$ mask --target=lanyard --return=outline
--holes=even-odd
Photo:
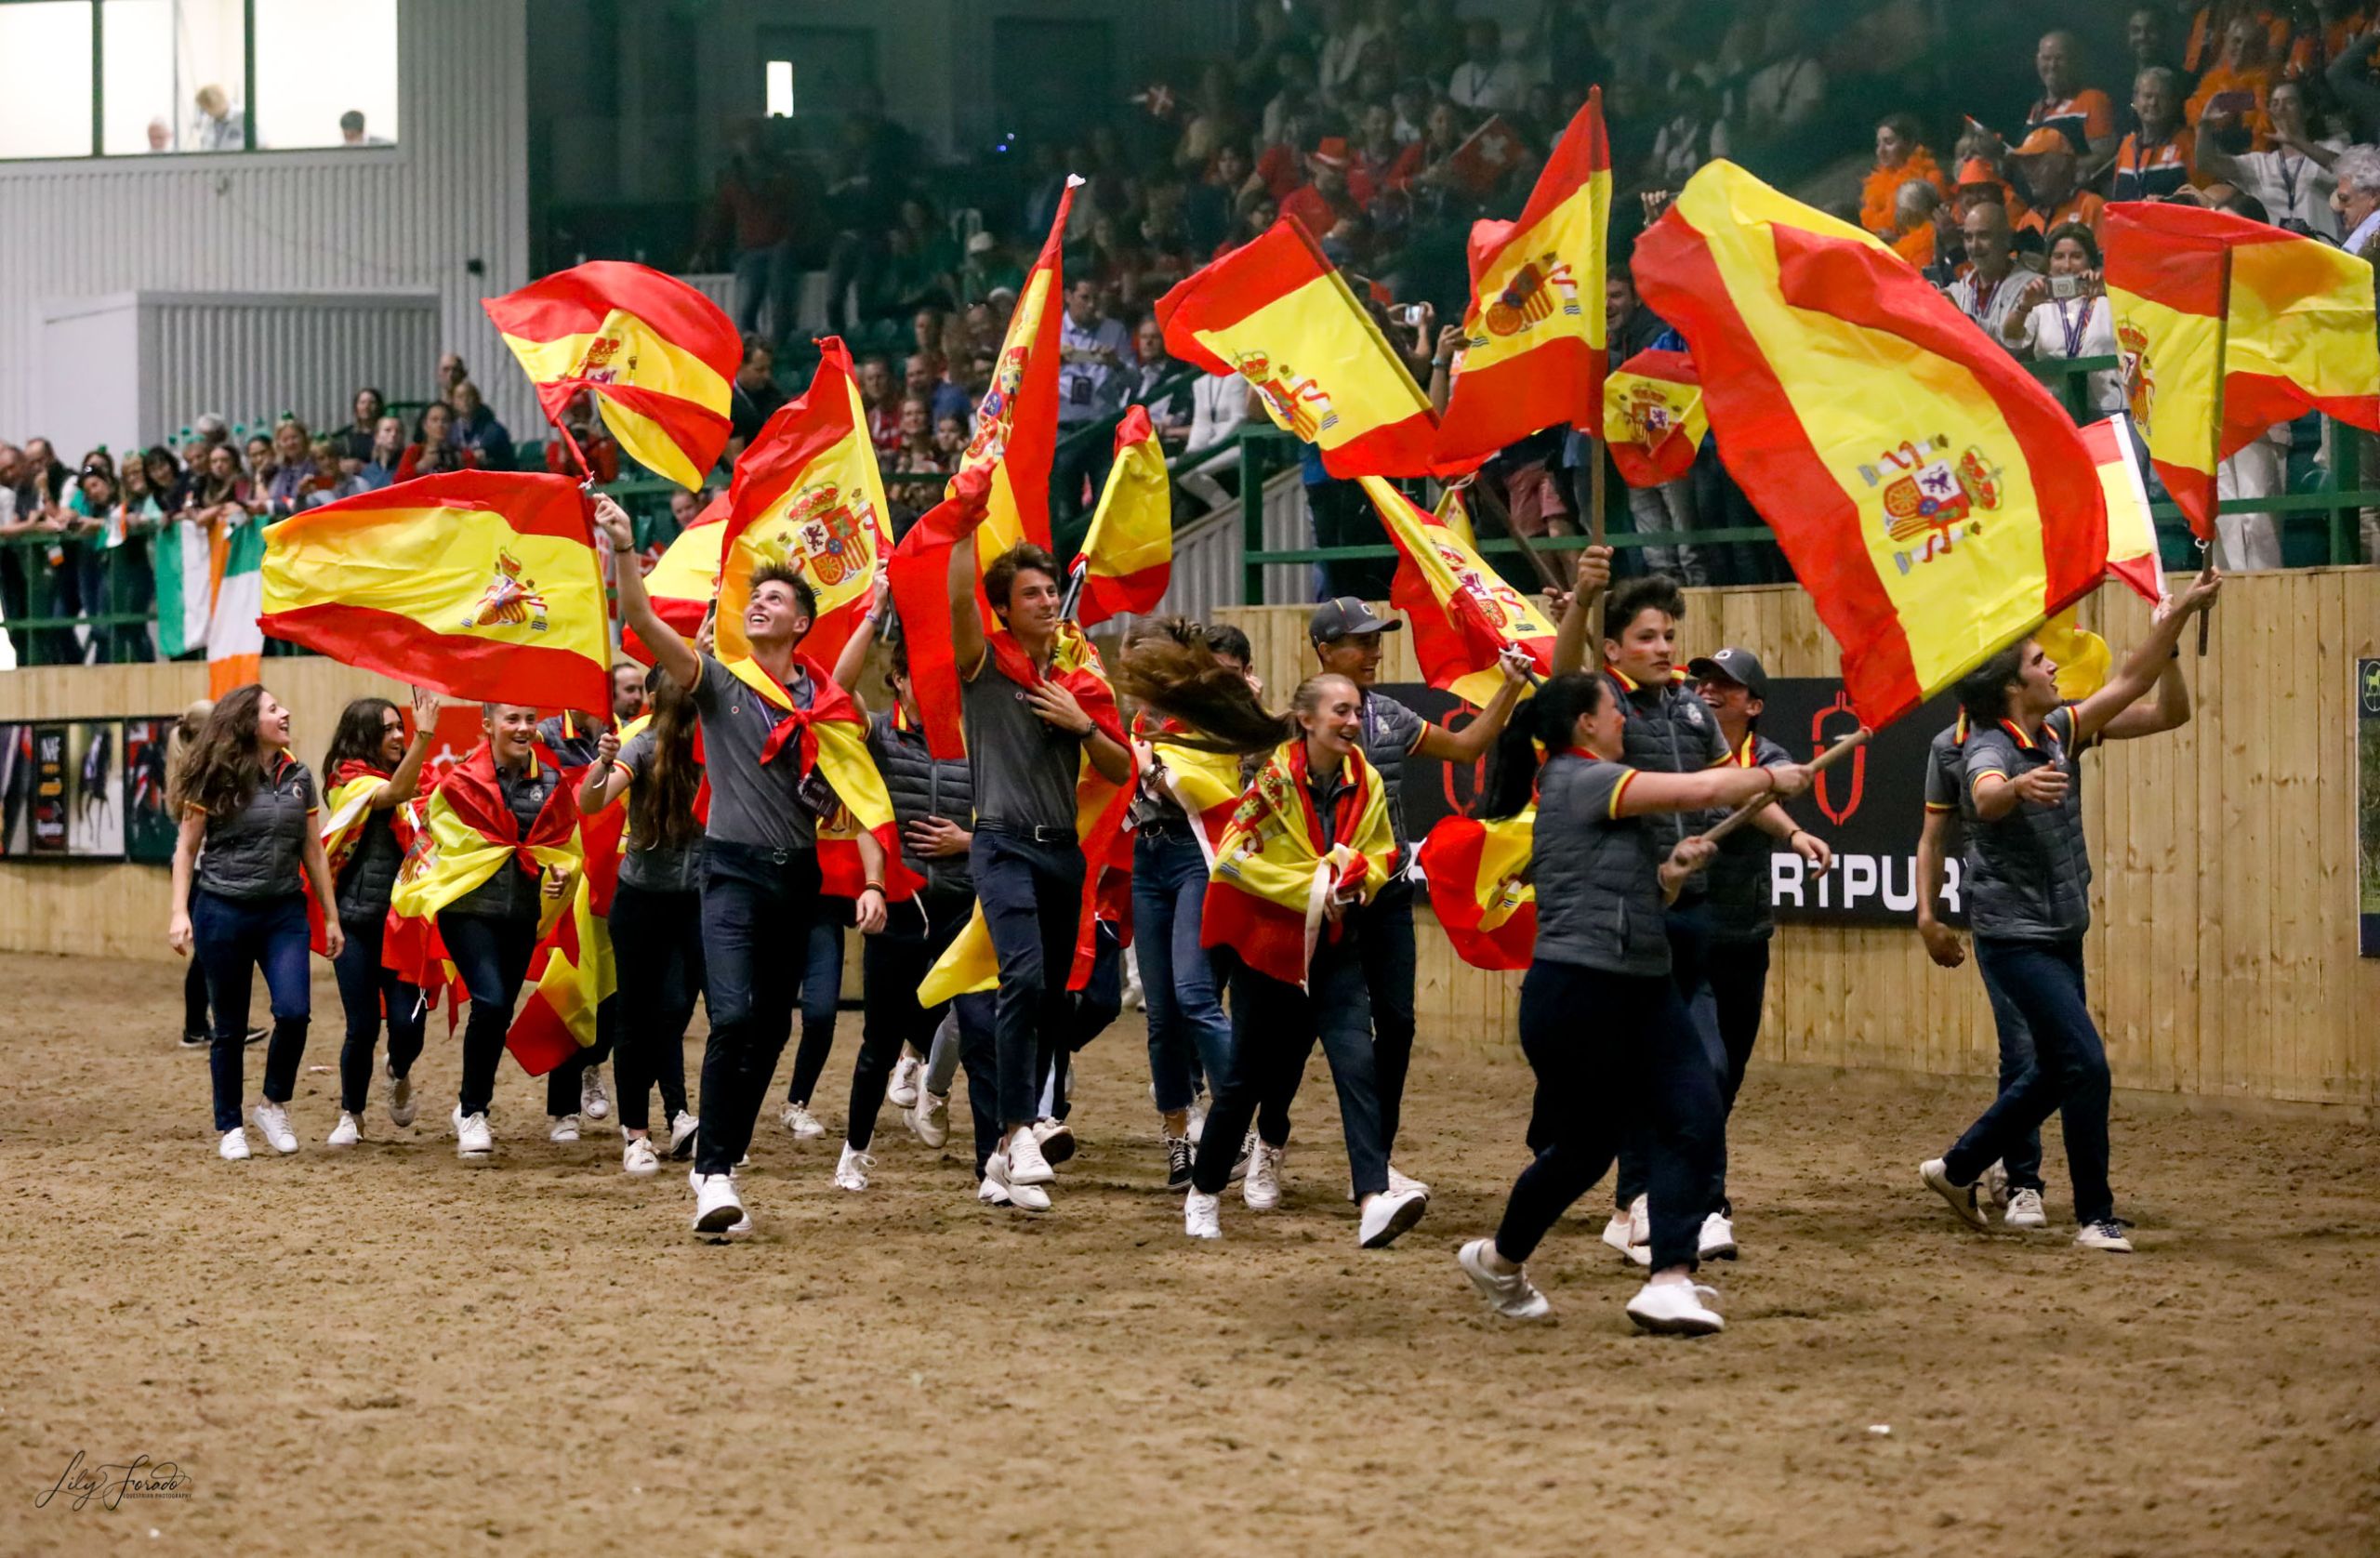
[[[2282,183],[2284,214],[2295,216],[2297,207],[2297,185],[2306,165],[2302,158],[2294,170],[2291,167],[2285,152],[2276,152],[2276,165]]]
[[[1971,292],[1975,302],[1972,317],[1979,323],[1989,324],[1993,302],[2008,278],[2004,276],[1992,284],[1989,291],[1985,290],[1979,276],[1970,278]]]
[[[2071,360],[2082,355],[2081,345],[2091,317],[2095,300],[2087,297],[2081,300],[2082,308],[2079,315],[2072,312],[2066,301],[2061,300],[2057,305],[2064,333],[2065,357]]]

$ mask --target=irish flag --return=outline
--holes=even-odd
[[[165,657],[174,659],[205,646],[209,651],[209,695],[216,697],[258,678],[261,653],[261,567],[265,550],[264,523],[250,519],[231,527],[184,518],[165,524],[152,545],[152,559],[157,590],[159,647]]]

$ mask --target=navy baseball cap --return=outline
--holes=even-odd
[[[1403,630],[1403,622],[1382,618],[1373,612],[1368,603],[1355,597],[1338,597],[1317,606],[1310,618],[1309,637],[1317,643],[1349,636]]]
[[[1691,659],[1686,667],[1688,675],[1698,680],[1715,678],[1736,682],[1765,702],[1767,694],[1767,677],[1758,658],[1748,650],[1726,646],[1712,655]]]

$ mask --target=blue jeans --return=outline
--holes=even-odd
[[[1209,1088],[1218,1092],[1230,1075],[1231,1030],[1213,968],[1200,942],[1204,896],[1210,878],[1202,849],[1185,830],[1158,833],[1144,831],[1135,839],[1132,887],[1133,924],[1146,1008],[1149,1065],[1157,1109],[1163,1115],[1187,1109],[1195,1097],[1194,1074],[1203,1074]]]
[[[1227,957],[1235,1054],[1228,1080],[1215,1092],[1194,1169],[1194,1184],[1202,1194],[1216,1195],[1225,1186],[1261,1098],[1272,1095],[1284,1074],[1301,1070],[1317,1040],[1324,1050],[1337,1090],[1355,1199],[1387,1190],[1388,1154],[1382,1128],[1368,1000],[1360,953],[1343,942],[1316,946],[1304,991],[1248,968],[1236,957]]]
[[[2110,1078],[2101,1038],[2087,1010],[2082,941],[2026,942],[1976,937],[1974,952],[1989,982],[1997,982],[2022,1015],[2031,1034],[2038,1060],[2005,1089],[1946,1155],[1946,1169],[1953,1184],[1971,1184],[1993,1160],[2007,1160],[2054,1111],[2061,1119],[2077,1221],[2085,1225],[2109,1218],[2115,1210],[2109,1181],[2109,1118]]]
[[[260,966],[267,983],[274,1024],[267,1053],[262,1092],[265,1101],[284,1104],[291,1099],[304,1050],[311,1008],[309,932],[304,894],[298,891],[267,899],[234,899],[194,888],[190,905],[195,955],[204,968],[213,1011],[210,1057],[214,1120],[218,1134],[240,1129],[244,1089],[244,1054],[253,976]]]
[[[1994,1018],[1999,1056],[1998,1089],[2003,1094],[2036,1063],[2032,1034],[2020,1009],[1993,973],[1993,965],[1978,956],[1977,961]],[[2041,1175],[2043,1154],[2038,1127],[2011,1142],[2003,1160],[2011,1189],[2029,1188],[2040,1193],[2044,1187]]]
[[[824,915],[812,925],[807,940],[799,998],[802,1025],[787,1094],[787,1102],[808,1104],[831,1051],[840,995],[845,954],[845,927]]]
[[[995,830],[979,823],[970,852],[971,870],[999,967],[994,1017],[998,1124],[1007,1130],[1034,1120],[1046,1056],[1053,1055],[1069,1029],[1067,983],[1078,931],[1085,865],[1078,844],[1036,842],[1020,835]]]
[[[820,878],[815,850],[771,850],[712,839],[706,846],[701,909],[706,1001],[711,1024],[701,1074],[702,1119],[695,1161],[698,1174],[726,1174],[746,1155],[778,1059],[790,1037],[801,969],[788,951],[807,945],[818,906]]]
[[[341,919],[346,943],[334,966],[345,1017],[345,1034],[339,1060],[340,1108],[348,1114],[360,1114],[366,1104],[374,1056],[385,1010],[389,1039],[389,1064],[393,1076],[405,1076],[423,1049],[426,1016],[419,990],[381,964],[386,913],[372,913]]]
[[[508,918],[447,911],[438,917],[438,931],[471,1003],[463,1036],[458,1106],[465,1116],[485,1114],[491,1105],[494,1084],[520,989],[534,952],[537,930],[536,918]]]

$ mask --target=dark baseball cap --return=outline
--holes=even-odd
[[[1768,679],[1758,658],[1748,650],[1726,646],[1712,655],[1691,659],[1686,667],[1689,676],[1698,680],[1715,678],[1733,681],[1743,686],[1755,696],[1766,701]]]
[[[1403,630],[1402,621],[1384,619],[1376,614],[1366,601],[1355,597],[1340,597],[1324,602],[1316,608],[1310,619],[1309,635],[1314,641],[1322,642],[1348,636]]]

